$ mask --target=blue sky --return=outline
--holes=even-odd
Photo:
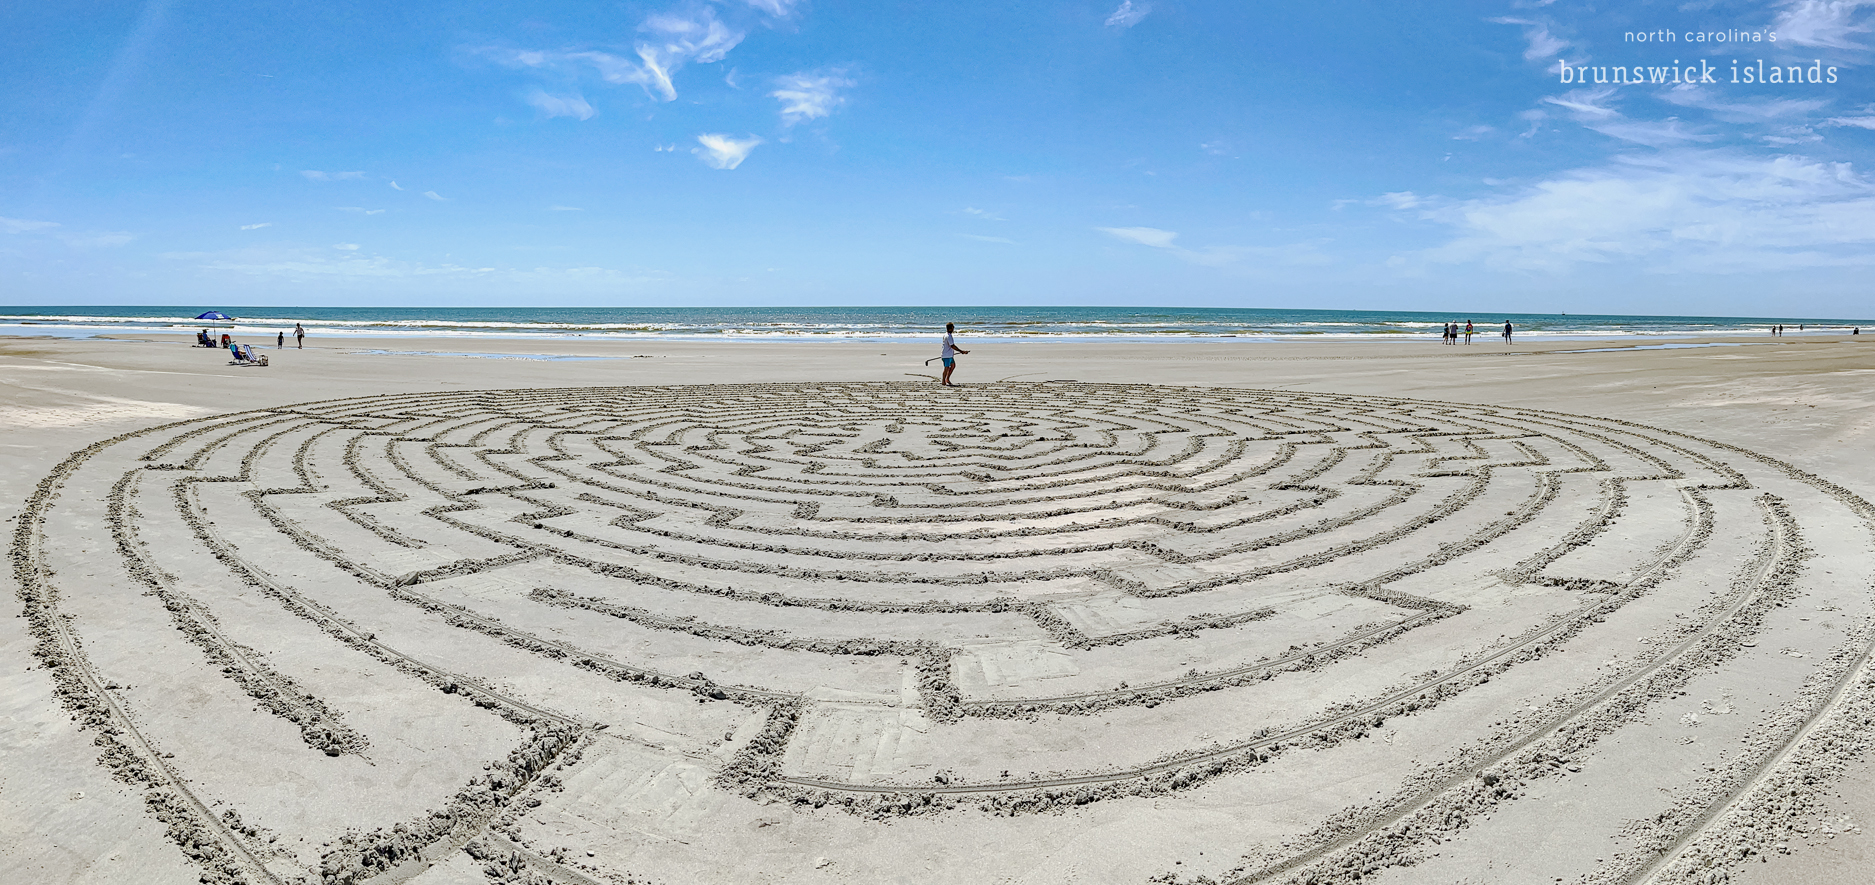
[[[766,0],[624,3],[152,3],[13,3],[0,13],[0,302],[15,304],[446,305],[1096,304],[1839,316],[1867,314],[1875,243],[1875,73],[1870,68],[1875,2],[1415,3],[1076,2],[933,4]],[[1596,68],[1673,66],[1712,67],[1717,84],[1595,84]],[[1802,69],[1804,83],[1732,83],[1734,63]],[[1675,42],[1631,42],[1628,34],[1669,32]],[[1562,84],[1564,62],[1592,82]],[[1807,83],[1813,63],[1836,82]]]

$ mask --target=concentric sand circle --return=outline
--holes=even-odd
[[[502,881],[622,882],[648,869],[665,879],[827,881],[828,867],[865,881],[887,845],[945,878],[947,843],[1077,838],[1076,867],[1112,882],[1171,872],[1221,881],[1487,878],[1494,857],[1568,879],[1704,881],[1770,845],[1809,808],[1801,784],[1862,739],[1873,510],[1831,483],[1752,453],[1653,427],[1539,411],[1287,392],[1059,383],[942,391],[925,385],[795,384],[434,393],[301,404],[149,429],[79,451],[42,482],[15,535],[13,558],[33,626],[67,705],[97,732],[103,762],[147,790],[150,809],[213,881],[402,881],[466,869]],[[1038,874],[976,849],[963,882]],[[678,842],[731,821],[746,852]],[[1113,835],[1147,823],[1176,832],[1161,851]],[[764,823],[780,813],[815,829],[812,845]]]

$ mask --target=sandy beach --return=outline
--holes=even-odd
[[[109,339],[0,338],[0,482],[17,616],[0,621],[0,867],[30,883],[357,882],[1854,882],[1868,869],[1875,626],[1875,338],[1831,335],[1632,342],[1038,342],[967,343],[952,391],[937,387],[928,344],[314,338],[246,368],[175,335]]]

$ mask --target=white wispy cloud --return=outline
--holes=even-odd
[[[1497,196],[1442,204],[1426,213],[1426,219],[1449,226],[1456,234],[1448,243],[1422,253],[1396,256],[1395,265],[1472,263],[1528,271],[1560,271],[1578,264],[1633,262],[1656,272],[1766,271],[1875,263],[1875,183],[1846,163],[1816,161],[1799,156],[1755,157],[1729,151],[1683,149],[1620,158],[1609,164],[1554,176]]]
[[[1829,101],[1823,98],[1809,99],[1775,98],[1760,99],[1736,98],[1713,89],[1685,86],[1659,92],[1659,97],[1676,105],[1709,111],[1719,120],[1736,123],[1762,123],[1808,116],[1828,105]]]
[[[137,239],[138,235],[130,232],[114,231],[95,231],[82,233],[59,233],[56,238],[68,246],[77,249],[102,248],[112,248],[125,245]]]
[[[240,230],[246,231],[260,229],[273,226],[273,222],[262,222],[253,224],[241,225]]]
[[[1150,13],[1152,8],[1150,4],[1144,3],[1136,5],[1130,0],[1123,0],[1119,7],[1105,20],[1105,26],[1124,29],[1132,27],[1141,21]]]
[[[332,245],[332,248],[344,251],[355,251],[359,250],[360,246],[354,243],[340,243]]]
[[[712,168],[722,170],[732,170],[738,167],[753,149],[763,143],[763,139],[753,136],[746,139],[736,139],[720,134],[703,134],[696,137],[701,147],[691,149],[704,163]]]
[[[674,101],[677,93],[672,77],[686,64],[720,62],[747,34],[722,22],[712,6],[699,6],[691,10],[650,15],[638,29],[648,37],[633,44],[634,58],[596,50],[580,51],[523,50],[492,48],[481,52],[506,66],[517,68],[556,69],[567,71],[589,68],[603,80],[614,85],[633,84],[642,87],[648,96],[661,101]]]
[[[59,223],[56,222],[0,217],[0,230],[10,234],[15,234],[60,227]]]
[[[743,0],[747,5],[777,18],[788,18],[792,13],[794,8],[800,4],[801,0]]]
[[[978,241],[1012,245],[1017,245],[1016,241],[1008,238],[974,234],[962,233],[957,235],[964,238]]]
[[[973,207],[966,207],[958,213],[989,221],[1001,221],[1005,220],[1001,215],[992,212]]]
[[[1176,248],[1174,241],[1179,235],[1175,232],[1147,227],[1132,227],[1120,228],[1100,227],[1096,229],[1119,239],[1150,247],[1168,249]]]
[[[1275,246],[1213,246],[1195,250],[1176,244],[1177,232],[1148,227],[1100,228],[1095,229],[1121,240],[1166,251],[1185,261],[1211,267],[1223,267],[1253,260],[1266,264],[1301,265],[1320,265],[1329,263],[1330,258],[1320,250],[1324,241],[1313,241]]]
[[[1411,191],[1398,192],[1386,193],[1370,201],[1369,205],[1381,206],[1398,210],[1412,209],[1424,205],[1426,201]]]
[[[363,207],[347,206],[334,207],[336,210],[341,211],[361,214],[369,216],[383,213],[385,209],[368,209]]]
[[[79,249],[98,248],[112,248],[125,245],[137,239],[138,234],[119,231],[95,231],[82,233],[63,233],[58,235],[58,239],[70,247]]]
[[[846,77],[843,71],[836,70],[828,73],[801,72],[777,78],[778,89],[768,94],[782,103],[781,117],[784,125],[790,127],[798,123],[828,116],[846,100],[839,91],[855,86],[856,82]]]
[[[1654,121],[1635,120],[1625,116],[1610,103],[1615,93],[1613,87],[1606,86],[1596,89],[1577,89],[1559,96],[1545,97],[1544,102],[1567,110],[1576,122],[1593,131],[1621,140],[1654,147],[1665,147],[1712,140],[1713,136],[1677,119]]]
[[[540,110],[546,117],[573,117],[582,121],[587,120],[596,115],[596,110],[580,95],[576,93],[564,96],[555,96],[537,88],[530,93],[527,100],[529,104]]]
[[[392,189],[401,191],[404,190],[395,180],[389,181],[389,185]]]
[[[74,249],[107,248],[125,245],[138,237],[134,233],[118,231],[76,231],[68,229],[56,222],[0,217],[0,231],[10,234],[52,239]]]
[[[1489,19],[1493,23],[1522,26],[1527,45],[1523,56],[1526,61],[1538,61],[1552,57],[1572,44],[1568,41],[1557,37],[1551,32],[1547,23],[1535,20],[1512,17],[1501,17]]]
[[[423,192],[423,196],[434,201],[447,201],[447,199],[433,190]]]
[[[361,171],[330,172],[315,170],[304,170],[299,173],[308,180],[319,181],[335,181],[364,179],[365,173]]]
[[[1802,46],[1855,50],[1869,48],[1857,41],[1857,37],[1871,30],[1869,17],[1863,10],[1875,4],[1875,0],[1793,0],[1785,3],[1773,26],[1780,40]]]

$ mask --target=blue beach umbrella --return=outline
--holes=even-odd
[[[194,318],[198,320],[229,321],[235,319],[218,311],[208,311]]]

